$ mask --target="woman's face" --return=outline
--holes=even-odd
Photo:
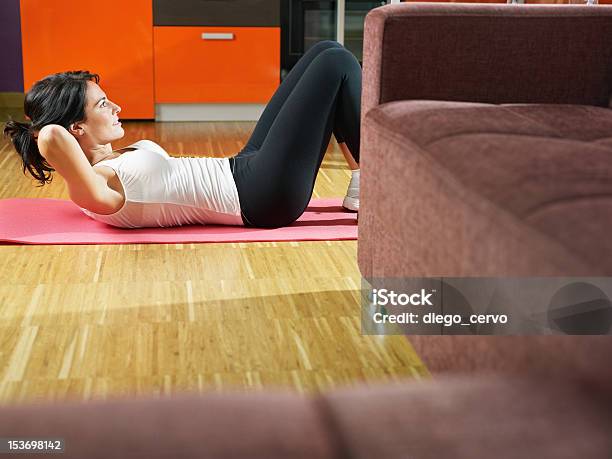
[[[85,142],[90,145],[102,144],[106,144],[122,138],[124,135],[124,131],[118,117],[121,108],[110,100],[106,98],[106,95],[99,85],[91,81],[87,81],[85,113],[85,121],[79,122],[73,124],[73,133],[77,134],[76,137],[79,142]]]

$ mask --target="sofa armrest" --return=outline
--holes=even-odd
[[[495,103],[560,103],[611,106],[612,87],[612,6],[463,4],[402,3],[383,6],[370,10],[365,20],[363,59],[364,86],[362,100],[363,115],[376,105],[397,100],[419,99]]]

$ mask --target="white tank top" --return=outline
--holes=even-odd
[[[125,202],[121,209],[114,213],[107,215],[97,214],[81,207],[84,213],[93,219],[115,226],[128,228],[149,227],[166,227],[189,224],[210,224],[243,225],[237,189],[230,167],[229,158],[195,157],[172,157],[160,146],[149,140],[141,140],[131,145],[135,150],[125,152],[115,158],[95,163],[111,167],[116,172],[125,192]]]

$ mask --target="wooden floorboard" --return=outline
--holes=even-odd
[[[360,332],[359,274],[356,241],[201,244],[56,245],[0,245],[0,403],[18,403],[36,400],[94,399],[122,395],[167,395],[185,391],[286,389],[309,392],[343,386],[429,376],[427,371],[403,336],[363,336]],[[178,123],[125,122],[126,137],[112,146],[118,148],[144,138],[156,141],[174,156],[232,156],[246,144],[255,122],[222,122]],[[69,198],[63,178],[56,176],[51,184],[37,189],[35,181],[22,174],[20,160],[7,141],[0,142],[0,199],[15,197]],[[332,139],[315,186],[315,197],[344,196],[350,175],[336,141]]]

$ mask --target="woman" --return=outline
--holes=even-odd
[[[57,171],[66,181],[71,199],[91,218],[119,227],[151,227],[203,223],[272,227],[289,225],[303,213],[311,197],[316,176],[333,132],[339,142],[346,142],[351,155],[347,160],[354,170],[344,206],[350,210],[358,210],[360,126],[361,68],[355,57],[336,41],[321,41],[310,48],[287,75],[267,105],[244,149],[236,156],[229,158],[173,158],[152,141],[144,140],[114,152],[110,143],[124,137],[124,132],[118,117],[121,107],[108,100],[98,84],[99,76],[82,71],[55,74],[37,82],[26,95],[24,109],[32,124],[9,121],[4,129],[22,159],[24,174],[26,169],[43,185],[52,180],[50,172]]]

